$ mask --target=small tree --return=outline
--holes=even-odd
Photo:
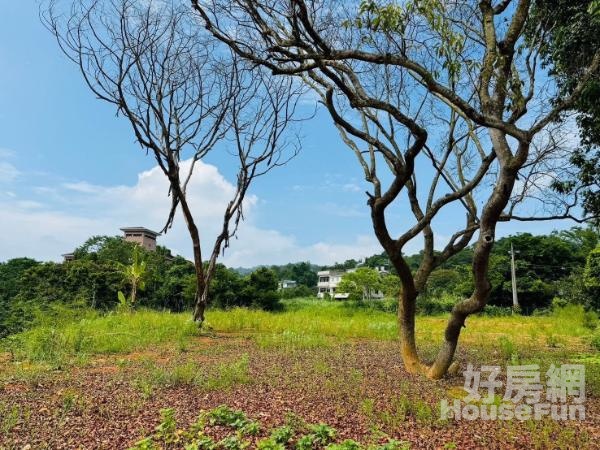
[[[366,267],[360,267],[354,271],[345,273],[337,287],[337,292],[350,294],[350,297],[354,299],[371,300],[374,293],[378,292],[382,287],[382,282],[380,274],[376,270]]]
[[[163,232],[167,232],[172,226],[177,210],[181,210],[192,242],[196,279],[195,320],[202,324],[208,299],[210,282],[218,258],[236,232],[243,217],[244,200],[250,186],[255,179],[288,162],[298,152],[298,147],[285,140],[285,132],[292,121],[301,90],[297,83],[287,80],[274,80],[266,76],[263,70],[241,60],[200,29],[188,6],[175,2],[124,0],[69,0],[70,8],[59,8],[59,0],[49,0],[42,12],[43,22],[56,38],[61,50],[79,69],[86,84],[97,98],[113,105],[117,114],[127,119],[141,148],[152,156],[168,181],[171,207]],[[222,225],[204,266],[199,227],[186,192],[197,162],[219,147],[227,147],[237,166],[235,189],[223,213]]]
[[[140,255],[139,247],[137,244],[133,251],[132,260],[131,264],[122,267],[122,272],[130,287],[130,292],[129,299],[127,299],[122,291],[118,291],[118,295],[120,306],[130,308],[134,307],[136,304],[138,290],[145,290],[145,278],[147,274],[147,265],[145,260]]]
[[[266,310],[277,310],[280,306],[278,288],[278,280],[274,271],[265,267],[260,267],[249,275],[246,280],[246,285],[239,295],[243,298],[245,303],[249,306],[255,307]]]

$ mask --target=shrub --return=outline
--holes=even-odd
[[[294,434],[294,430],[288,425],[286,425],[272,430],[270,438],[275,442],[281,444],[286,444],[290,441]]]
[[[599,351],[600,351],[600,333],[596,333],[596,334],[592,336],[591,343],[592,347]]]
[[[281,299],[290,299],[311,297],[315,296],[316,290],[303,285],[300,285],[294,288],[282,289],[279,291]]]
[[[439,297],[419,296],[417,300],[417,313],[424,315],[436,315],[450,312],[458,300],[456,296],[446,294]]]
[[[583,326],[588,329],[593,330],[597,328],[598,324],[598,314],[594,311],[586,311],[583,315],[582,322]]]
[[[492,317],[498,317],[509,316],[513,314],[512,308],[508,307],[504,307],[492,305],[486,305],[481,313],[481,315]]]

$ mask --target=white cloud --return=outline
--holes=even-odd
[[[20,174],[19,170],[13,165],[9,163],[4,161],[0,161],[0,183],[8,183],[14,181]]]
[[[139,174],[135,185],[101,186],[83,182],[72,182],[54,186],[38,186],[31,189],[32,197],[0,195],[0,261],[24,255],[43,260],[60,260],[60,255],[71,251],[92,235],[117,235],[122,226],[143,226],[158,230],[164,225],[170,205],[167,180],[157,167]],[[258,200],[255,196],[249,196],[245,206],[246,221],[241,225],[237,239],[233,239],[222,260],[229,266],[251,266],[261,264],[278,264],[294,261],[309,260],[320,265],[353,258],[359,258],[381,251],[374,237],[358,236],[354,242],[340,243],[317,242],[311,245],[300,245],[295,237],[286,235],[276,230],[259,228],[253,224]],[[222,225],[222,214],[235,189],[219,172],[216,167],[199,162],[188,188],[190,203],[200,230],[205,256],[211,249],[213,240]],[[183,218],[178,216],[172,228],[158,242],[187,257],[191,257],[191,244]]]
[[[380,246],[373,236],[359,236],[352,242],[344,244],[319,242],[306,246],[300,245],[294,237],[283,235],[277,231],[259,229],[252,226],[245,226],[240,232],[238,241],[232,242],[231,247],[223,260],[226,264],[233,267],[244,266],[250,266],[262,264],[284,264],[289,262],[306,261],[321,265],[330,264],[337,262],[342,262],[351,258],[358,259],[381,252]]]
[[[20,176],[20,171],[12,164],[5,160],[14,157],[14,151],[4,148],[0,148],[0,184],[5,184],[13,182],[16,178]]]

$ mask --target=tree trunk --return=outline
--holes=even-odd
[[[488,277],[489,259],[494,244],[496,227],[498,221],[509,200],[518,171],[511,168],[511,160],[505,161],[500,171],[500,177],[486,205],[482,214],[480,233],[474,252],[472,270],[475,287],[473,293],[469,298],[458,303],[453,309],[445,330],[444,341],[434,363],[428,371],[427,376],[432,379],[439,379],[445,375],[453,360],[461,330],[468,316],[482,310],[486,304],[491,287]]]
[[[415,334],[416,293],[414,290],[407,289],[404,287],[399,295],[398,322],[400,338],[401,356],[406,369],[410,373],[420,373],[423,367],[419,359],[417,352]]]
[[[137,284],[135,281],[132,283],[131,300],[131,304],[132,308],[135,304],[137,295]]]
[[[193,317],[195,322],[197,322],[201,327],[205,319],[204,315],[207,303],[207,291],[206,287],[201,293],[201,291],[197,291],[196,295],[196,299]]]
[[[201,245],[199,231],[196,225],[185,195],[181,189],[178,176],[170,177],[171,185],[174,195],[178,196],[182,211],[193,246],[194,264],[196,276],[196,293],[193,318],[201,328],[205,318],[204,313],[206,308],[208,293],[207,294],[208,287],[205,279],[205,275],[202,258]]]

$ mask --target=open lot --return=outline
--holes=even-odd
[[[188,315],[141,311],[130,314],[101,314],[83,311],[80,317],[54,321],[54,325],[40,325],[3,343],[0,369],[0,448],[19,449],[29,444],[33,448],[127,448],[151,433],[160,421],[160,409],[173,408],[179,429],[187,429],[202,411],[224,405],[243,411],[249,418],[260,421],[263,431],[247,440],[252,447],[270,428],[288,423],[326,423],[337,430],[336,442],[351,438],[366,446],[396,439],[408,448],[597,448],[600,435],[600,358],[591,345],[593,332],[582,324],[582,313],[576,307],[537,317],[472,317],[463,331],[458,359],[463,371],[468,361],[476,365],[539,364],[543,375],[551,364],[586,364],[586,421],[468,421],[440,420],[440,400],[464,397],[462,373],[436,383],[404,371],[398,351],[394,313],[336,303],[298,300],[286,302],[285,311],[272,313],[251,310],[211,311],[208,315],[209,330],[198,332]],[[425,358],[432,358],[443,334],[445,317],[419,317],[419,343]],[[223,429],[207,430],[216,440],[222,438]]]

